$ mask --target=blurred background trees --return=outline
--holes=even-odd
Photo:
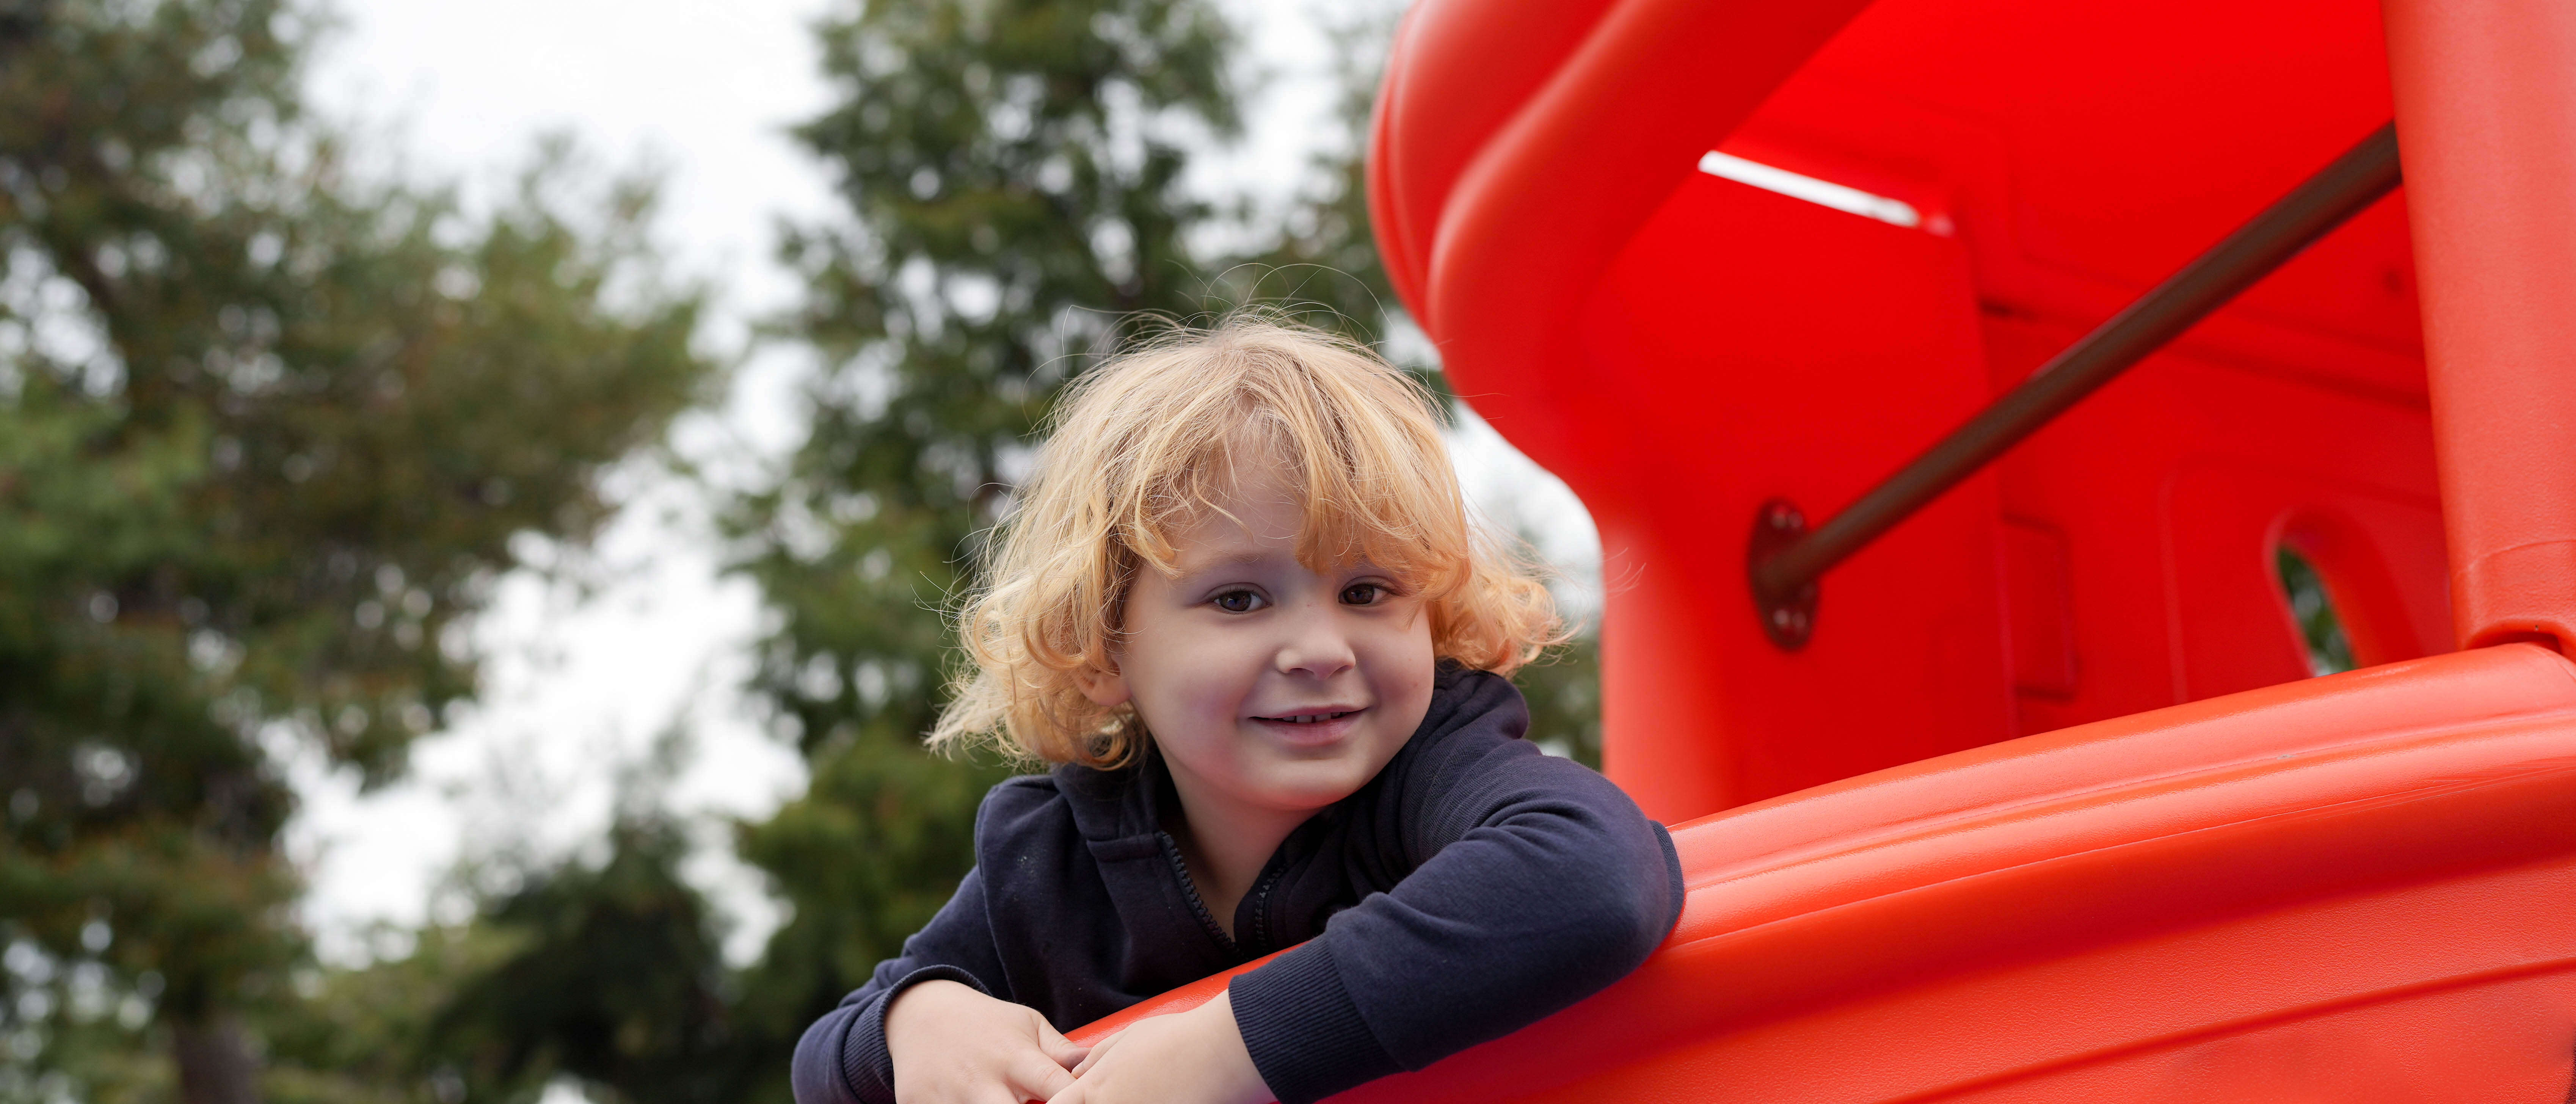
[[[288,997],[306,948],[289,912],[300,882],[276,846],[293,804],[278,756],[300,744],[381,780],[402,768],[405,746],[474,686],[475,657],[453,628],[473,612],[525,533],[578,541],[603,520],[602,469],[657,440],[674,414],[707,394],[717,366],[691,349],[697,295],[658,285],[643,237],[649,191],[564,197],[558,167],[540,163],[518,201],[485,217],[465,217],[443,191],[346,172],[338,138],[302,115],[295,80],[311,13],[270,0],[111,3],[11,3],[0,18],[0,608],[0,777],[7,810],[0,851],[10,1095],[70,1084],[99,1099],[257,1100],[259,1017]]]
[[[1000,515],[1058,389],[1115,345],[1138,313],[1192,322],[1258,302],[1380,342],[1404,331],[1370,241],[1357,153],[1387,19],[1345,27],[1343,127],[1286,207],[1194,191],[1189,167],[1237,135],[1242,92],[1237,33],[1211,0],[854,0],[818,28],[835,103],[796,133],[833,179],[841,211],[785,229],[779,257],[807,291],[768,337],[814,351],[803,445],[758,485],[718,492],[734,563],[777,616],[758,650],[754,689],[810,764],[808,792],[733,836],[788,909],[756,962],[729,969],[712,907],[680,874],[688,836],[649,792],[622,805],[600,849],[488,883],[472,920],[411,933],[410,953],[361,968],[321,968],[288,911],[300,888],[276,841],[293,804],[278,757],[307,745],[382,779],[401,771],[407,744],[476,687],[462,632],[527,534],[578,544],[607,517],[602,471],[655,443],[719,372],[691,343],[702,296],[659,275],[644,184],[580,181],[561,154],[541,155],[514,199],[471,216],[444,190],[347,171],[343,138],[307,118],[294,91],[314,12],[284,0],[50,0],[0,7],[0,622],[0,944],[0,1100],[529,1101],[568,1079],[603,1101],[783,1101],[794,1038],[940,905],[971,861],[971,814],[1001,765],[933,759],[919,748],[951,664],[943,611],[970,579],[976,534]],[[1523,676],[1543,740],[1596,760],[1598,728],[1589,640]]]

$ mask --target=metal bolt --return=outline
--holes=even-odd
[[[1794,615],[1791,611],[1785,608],[1775,608],[1771,613],[1771,619],[1774,625],[1783,628],[1788,628]]]

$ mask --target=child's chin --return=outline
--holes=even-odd
[[[1275,808],[1321,808],[1358,792],[1376,772],[1355,753],[1324,759],[1292,759],[1266,764],[1255,783],[1264,803]]]
[[[1346,798],[1367,784],[1383,765],[1360,753],[1359,747],[1344,747],[1344,754],[1329,757],[1301,758],[1269,763],[1256,784],[1265,803],[1275,808],[1317,810]]]

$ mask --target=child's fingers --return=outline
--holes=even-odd
[[[1072,1076],[1078,1078],[1098,1064],[1123,1037],[1126,1032],[1122,1029],[1090,1047],[1088,1052],[1071,1070]]]
[[[1027,1053],[1013,1061],[1005,1072],[1005,1079],[1016,1094],[1015,1101],[1050,1099],[1074,1083],[1076,1077],[1049,1057],[1039,1053]]]
[[[1077,1080],[1046,1100],[1044,1104],[1084,1104],[1088,1094],[1085,1083]]]
[[[1038,1025],[1038,1041],[1040,1049],[1061,1066],[1069,1070],[1075,1068],[1088,1054],[1092,1048],[1072,1042],[1040,1018]]]

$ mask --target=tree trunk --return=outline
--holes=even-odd
[[[204,1018],[173,1023],[172,1049],[177,1069],[181,1104],[259,1104],[258,1078],[259,1062],[252,1052],[237,1015],[219,1011]]]

